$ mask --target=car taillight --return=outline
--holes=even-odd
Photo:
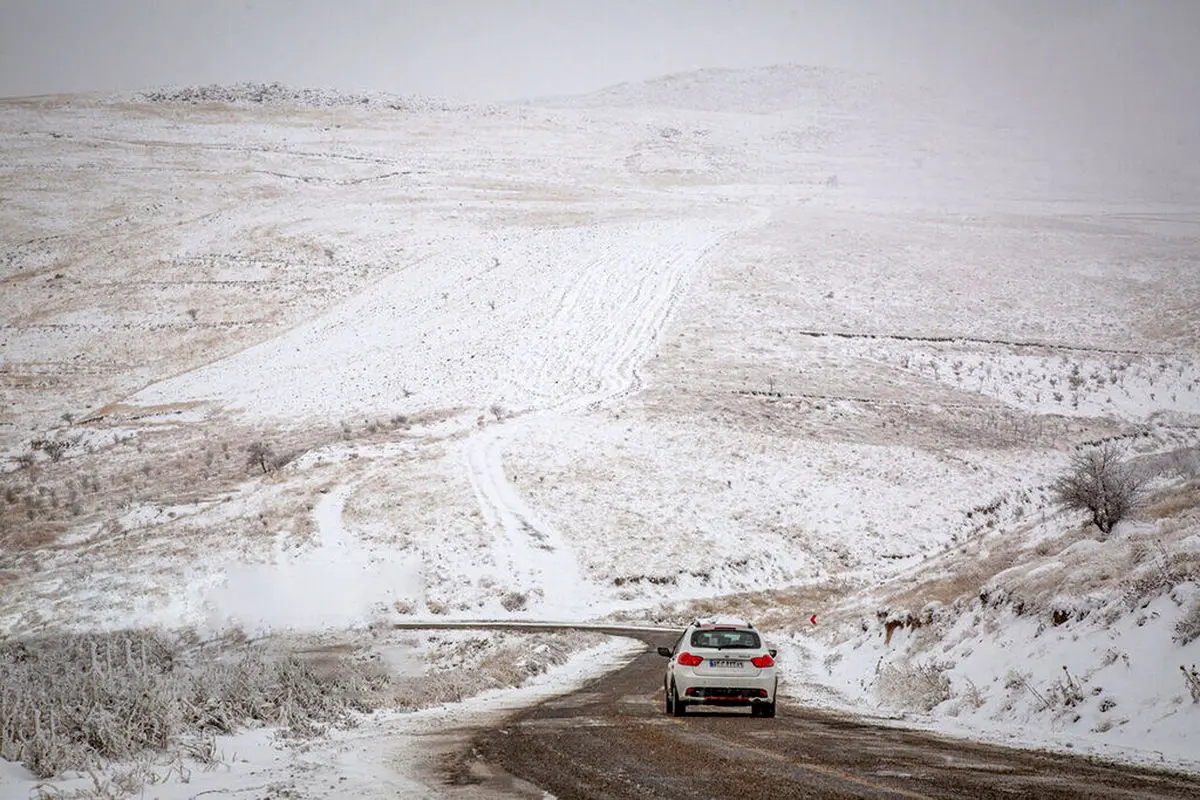
[[[764,655],[757,657],[751,659],[751,663],[757,668],[766,668],[774,666],[775,662],[770,654],[764,654]]]
[[[677,659],[678,663],[683,666],[693,667],[698,666],[703,662],[704,658],[685,652],[679,655]]]

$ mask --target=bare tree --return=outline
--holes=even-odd
[[[1068,508],[1090,512],[1093,522],[1102,533],[1107,534],[1142,501],[1146,479],[1136,467],[1122,459],[1119,450],[1108,443],[1100,447],[1075,455],[1068,471],[1054,482],[1053,489],[1060,503]]]
[[[247,467],[259,466],[264,474],[270,471],[274,463],[275,458],[273,449],[270,444],[263,440],[257,440],[249,445],[246,449],[248,454]]]

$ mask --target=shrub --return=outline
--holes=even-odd
[[[1169,466],[1179,478],[1189,478],[1200,475],[1200,447],[1188,447],[1175,450],[1168,456]]]
[[[1180,644],[1185,645],[1200,637],[1200,597],[1198,597],[1187,611],[1176,624],[1174,629],[1175,633],[1174,639]]]
[[[1180,665],[1180,669],[1184,676],[1188,688],[1194,703],[1200,703],[1200,674],[1195,665],[1191,666],[1190,670],[1183,665]]]
[[[1144,500],[1145,477],[1132,465],[1122,460],[1117,449],[1107,443],[1098,448],[1073,456],[1068,472],[1057,479],[1052,488],[1059,502],[1069,509],[1085,511],[1091,514],[1092,521],[1101,532],[1106,534]]]
[[[298,453],[292,452],[278,453],[271,444],[263,440],[258,440],[247,446],[247,467],[252,469],[256,467],[260,469],[263,474],[283,468],[295,458]]]
[[[22,762],[39,777],[50,777],[66,770],[84,770],[98,758],[128,760],[147,750],[162,750],[186,733],[228,733],[249,721],[290,727],[292,734],[318,733],[323,725],[349,723],[351,711],[369,711],[384,704],[392,680],[380,666],[347,658],[322,671],[294,657],[270,658],[263,649],[250,650],[231,660],[186,664],[182,650],[162,635],[143,631],[127,631],[108,634],[77,634],[0,642],[0,758]]]
[[[1085,698],[1082,685],[1070,674],[1068,669],[1064,664],[1063,669],[1064,676],[1051,685],[1046,694],[1045,701],[1051,708],[1071,708],[1083,702]]]
[[[270,444],[263,440],[257,440],[246,447],[247,457],[247,467],[251,468],[258,466],[264,474],[268,472],[274,459],[274,451]]]
[[[910,665],[889,665],[881,671],[877,680],[876,690],[880,697],[891,704],[906,708],[913,708],[927,713],[951,696],[949,679],[944,673],[948,666],[929,662],[924,664]]]
[[[47,453],[52,462],[59,462],[65,452],[70,446],[69,442],[61,440],[52,440],[44,443],[42,450]]]
[[[523,593],[516,591],[511,591],[502,596],[500,603],[504,609],[511,612],[525,609],[527,604],[527,596]]]

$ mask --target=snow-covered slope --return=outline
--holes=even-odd
[[[836,608],[823,680],[837,691],[871,697],[874,665],[849,654],[875,634],[861,613],[930,563],[961,578],[961,615],[939,618],[952,686],[980,685],[990,633],[964,620],[988,576],[972,569],[981,536],[1041,539],[1081,528],[1054,506],[1047,487],[1079,444],[1114,437],[1144,455],[1194,447],[1200,424],[1198,206],[1132,194],[1118,175],[1075,172],[1025,132],[917,89],[831,70],[786,68],[690,73],[555,103],[494,108],[342,102],[276,88],[251,103],[242,88],[118,99],[46,98],[0,104],[2,344],[0,442],[5,452],[1,623],[8,634],[140,624],[211,629],[346,628],[405,615],[564,617],[641,616],[744,603],[777,626]],[[1148,600],[1185,614],[1199,575],[1184,568]],[[1103,734],[1121,746],[1165,695],[1129,695],[1118,703],[1145,708]],[[1184,543],[1196,522],[1179,508],[1162,513]],[[1055,660],[1030,634],[1004,645]],[[1156,645],[1186,661],[1189,651],[1161,628]],[[1200,706],[1171,704],[1181,732]],[[819,607],[786,594],[823,586]],[[1120,617],[1113,636],[1141,636]],[[976,707],[998,716],[998,693]]]
[[[846,112],[860,109],[865,102],[882,94],[881,80],[876,76],[831,68],[803,65],[779,65],[752,69],[730,69],[710,68],[672,74],[651,80],[620,84],[587,94],[544,100],[542,104],[570,107],[663,109],[668,108],[735,114],[772,114],[782,112],[813,114],[831,111]]]

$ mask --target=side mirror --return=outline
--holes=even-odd
[[[777,656],[777,650],[773,649],[771,649],[767,651],[773,659]]]
[[[673,653],[671,648],[660,646],[657,649],[657,653],[662,656],[668,658],[672,657]]]

